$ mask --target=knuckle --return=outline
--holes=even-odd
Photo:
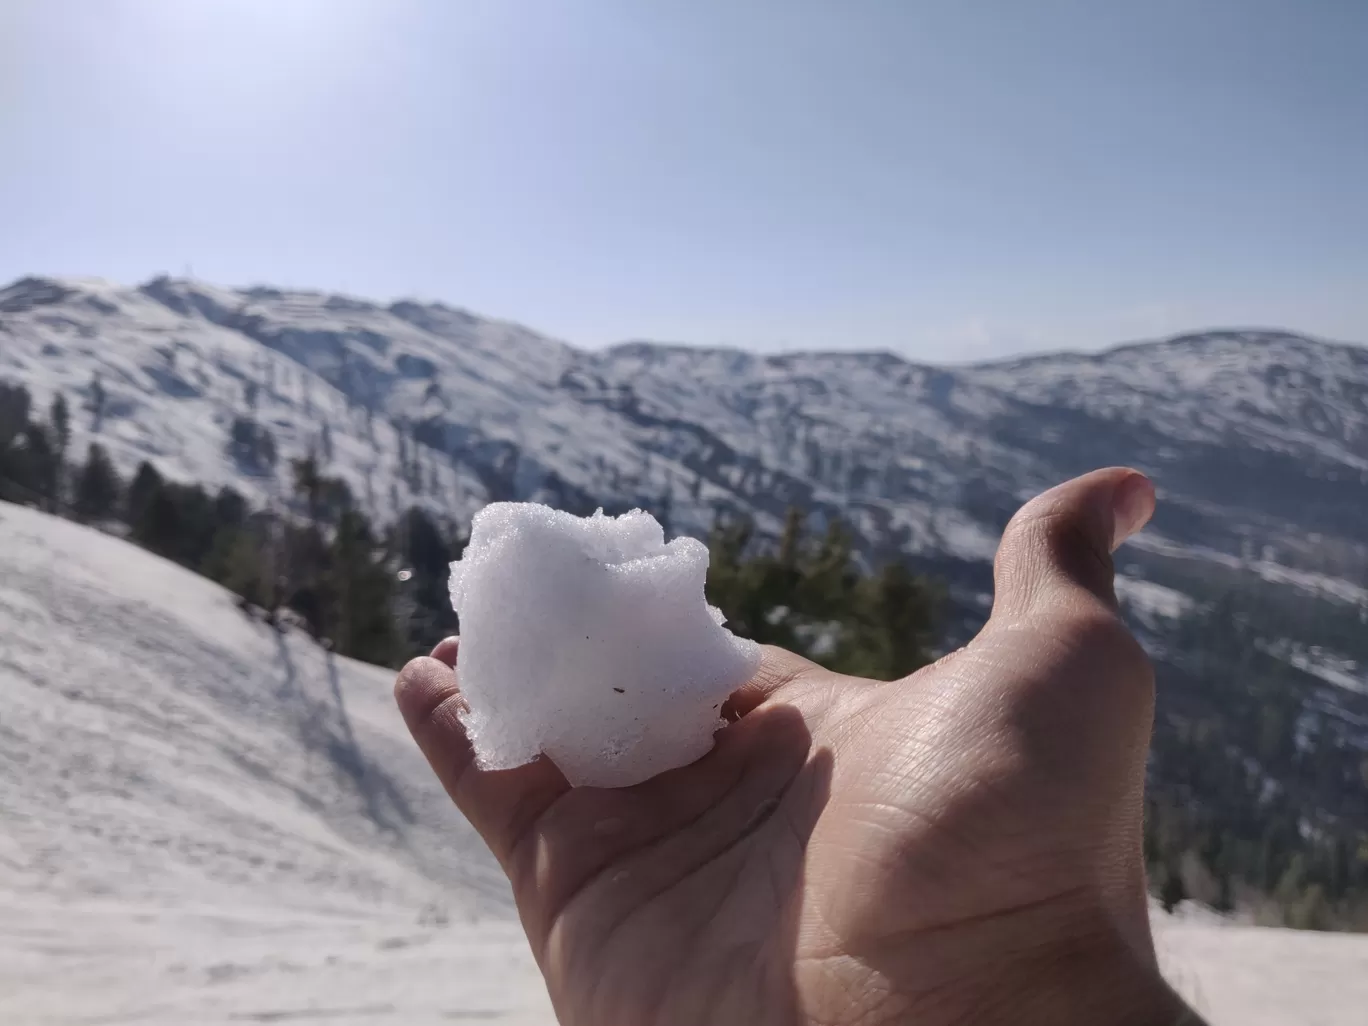
[[[1018,514],[1008,524],[1004,530],[997,549],[994,562],[995,574],[999,580],[1017,585],[1024,583],[1041,561],[1040,557],[1045,551],[1046,534],[1039,519]]]
[[[1095,527],[1085,515],[1074,509],[1054,507],[1033,508],[1033,503],[1023,508],[1005,529],[995,562],[995,572],[999,584],[1012,591],[1017,602],[1029,605],[1048,580],[1064,581],[1085,589],[1109,605],[1115,602],[1111,592],[1114,569],[1107,539],[1099,538]]]
[[[393,694],[396,701],[402,706],[406,703],[408,695],[412,688],[411,670],[413,666],[413,661],[409,661],[396,675],[393,685]]]
[[[421,657],[409,661],[397,675],[394,686],[394,697],[406,719],[413,723],[420,723],[429,720],[446,701],[459,694],[454,675],[449,668],[431,658]]]
[[[1058,513],[1036,509],[1034,503],[1028,503],[1011,518],[1003,531],[999,547],[999,555],[1009,557],[1023,551],[1029,551],[1039,545],[1046,535],[1048,525],[1058,517]]]
[[[998,549],[998,563],[1010,566],[1021,564],[1029,565],[1056,561],[1060,552],[1083,547],[1091,547],[1090,537],[1083,524],[1067,510],[1053,509],[1033,509],[1033,504],[1028,504],[1012,518],[1004,530]]]

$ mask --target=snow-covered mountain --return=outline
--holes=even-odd
[[[889,353],[806,353],[773,355],[637,343],[586,353],[523,328],[438,305],[404,301],[383,305],[343,296],[262,288],[234,290],[164,277],[132,289],[103,282],[28,278],[0,291],[0,376],[27,384],[41,403],[58,388],[85,404],[75,443],[98,436],[126,469],[148,457],[170,476],[236,487],[263,503],[281,495],[290,456],[316,449],[379,517],[415,500],[462,518],[484,501],[514,497],[553,500],[569,507],[645,505],[667,515],[677,531],[705,533],[719,510],[746,512],[772,530],[792,503],[848,520],[867,552],[891,549],[978,562],[989,555],[1002,522],[1022,497],[1081,468],[1131,462],[1153,474],[1166,499],[1150,548],[1220,561],[1267,559],[1294,571],[1345,574],[1346,597],[1368,574],[1368,350],[1277,332],[1212,332],[1090,355],[1060,354],[971,367],[942,368],[913,364]],[[235,461],[228,434],[236,417],[251,417],[271,430],[282,456],[274,474]],[[105,397],[99,418],[90,401],[97,378]]]
[[[26,278],[0,291],[0,378],[25,383],[41,405],[60,389],[75,411],[73,456],[98,438],[126,471],[148,458],[171,478],[234,486],[259,504],[290,502],[289,458],[314,451],[380,521],[414,502],[462,521],[490,499],[536,499],[581,512],[647,506],[680,533],[706,534],[719,514],[741,513],[772,534],[793,504],[811,510],[814,530],[836,516],[852,527],[859,552],[872,561],[899,550],[949,584],[945,640],[967,637],[986,613],[991,555],[1002,525],[1024,498],[1065,477],[1100,465],[1131,463],[1152,475],[1163,498],[1155,521],[1124,552],[1117,591],[1161,668],[1159,754],[1193,716],[1240,723],[1235,752],[1259,748],[1262,698],[1237,716],[1230,659],[1212,662],[1211,627],[1199,619],[1234,592],[1261,617],[1235,645],[1257,644],[1262,673],[1287,700],[1279,728],[1299,746],[1257,756],[1286,796],[1368,827],[1368,814],[1347,783],[1336,790],[1316,781],[1357,779],[1357,752],[1368,752],[1368,352],[1282,331],[1215,331],[1088,354],[1062,353],[974,366],[933,367],[878,352],[753,353],[636,342],[588,353],[520,327],[429,302],[376,303],[338,295],[267,288],[232,289],[163,277],[133,288],[97,281]],[[231,439],[244,420],[270,431],[279,459],[249,459]],[[1316,776],[1295,753],[1318,737],[1337,762],[1333,774]],[[1172,751],[1155,765],[1180,767],[1185,756]]]

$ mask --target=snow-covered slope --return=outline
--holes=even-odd
[[[310,1016],[326,1022],[373,1021],[376,1007],[392,1006],[395,1022],[436,1022],[475,1016],[524,1023],[549,1022],[546,1002],[496,865],[436,784],[393,707],[391,672],[335,658],[294,632],[282,634],[241,614],[228,592],[120,540],[20,507],[0,503],[0,1021],[10,1025],[88,1021],[203,1023]],[[454,987],[448,958],[476,977]]]
[[[0,292],[0,376],[26,384],[41,403],[61,389],[73,404],[73,452],[79,457],[88,441],[100,441],[126,472],[148,458],[170,477],[212,485],[231,484],[260,505],[279,501],[289,484],[288,458],[330,449],[329,464],[375,512],[392,512],[394,499],[404,504],[413,498],[400,470],[398,430],[388,417],[344,392],[312,367],[296,361],[300,338],[312,338],[311,360],[339,382],[351,382],[351,374],[378,381],[383,335],[365,326],[381,314],[348,308],[346,325],[331,332],[313,327],[327,300],[296,305],[280,300],[283,339],[277,350],[239,329],[256,322],[250,297],[207,286],[181,287],[163,280],[132,290],[97,281],[62,282],[28,278]],[[481,485],[460,467],[432,459],[423,465],[423,490],[456,515],[472,513]],[[228,444],[232,422],[238,416],[250,417],[271,430],[282,456],[273,474],[235,461]],[[388,362],[394,390],[403,402],[410,379],[398,369],[412,365],[391,351]],[[374,355],[363,376],[351,354],[358,348]],[[101,410],[95,410],[96,381],[105,396]],[[403,328],[407,323],[390,316],[388,328]],[[403,499],[391,495],[390,485],[403,488]]]
[[[420,908],[448,891],[462,908],[477,912],[507,906],[501,876],[429,781],[429,773],[393,711],[390,672],[333,656],[299,633],[275,630],[240,612],[229,592],[122,540],[5,503],[0,506],[0,680],[3,684],[0,802],[6,813],[0,844],[8,885],[70,897],[97,896],[176,905],[191,895],[278,907],[304,899],[310,908],[349,912],[382,903]]]
[[[477,1020],[520,1026],[551,1026],[549,1003],[496,869],[432,778],[392,706],[389,672],[330,657],[306,639],[255,623],[218,587],[127,543],[31,510],[0,503],[0,1022],[21,1026],[108,1022],[169,1026],[302,1021],[354,1026],[423,1026]],[[1165,972],[1217,1026],[1313,1021],[1328,1026],[1356,1024],[1368,995],[1368,940],[1226,926],[1158,915],[1155,931]]]
[[[1329,345],[1282,331],[1214,331],[1155,343],[1123,346],[1095,356],[1058,353],[981,366],[971,373],[979,383],[1013,390],[1018,397],[1039,404],[1061,405],[1152,428],[1178,441],[1252,445],[1340,464],[1347,468],[1368,471],[1368,349]]]

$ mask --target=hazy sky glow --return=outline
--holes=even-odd
[[[1151,0],[1144,3],[861,0],[0,0],[0,280],[31,272],[98,275],[133,283],[165,270],[232,284],[260,282],[443,300],[590,346],[636,338],[773,348],[889,348],[923,359],[960,360],[1047,347],[1085,347],[1215,324],[1275,325],[1368,342],[1368,3],[1357,0]]]

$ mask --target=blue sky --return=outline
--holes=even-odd
[[[0,279],[32,272],[95,275],[133,282],[167,270],[231,284],[260,282],[449,301],[589,346],[636,338],[767,348],[890,348],[917,358],[954,361],[1040,348],[1085,347],[1216,324],[1270,324],[1368,342],[1368,4],[1358,0],[1149,0],[1145,3],[863,0],[0,0]]]

